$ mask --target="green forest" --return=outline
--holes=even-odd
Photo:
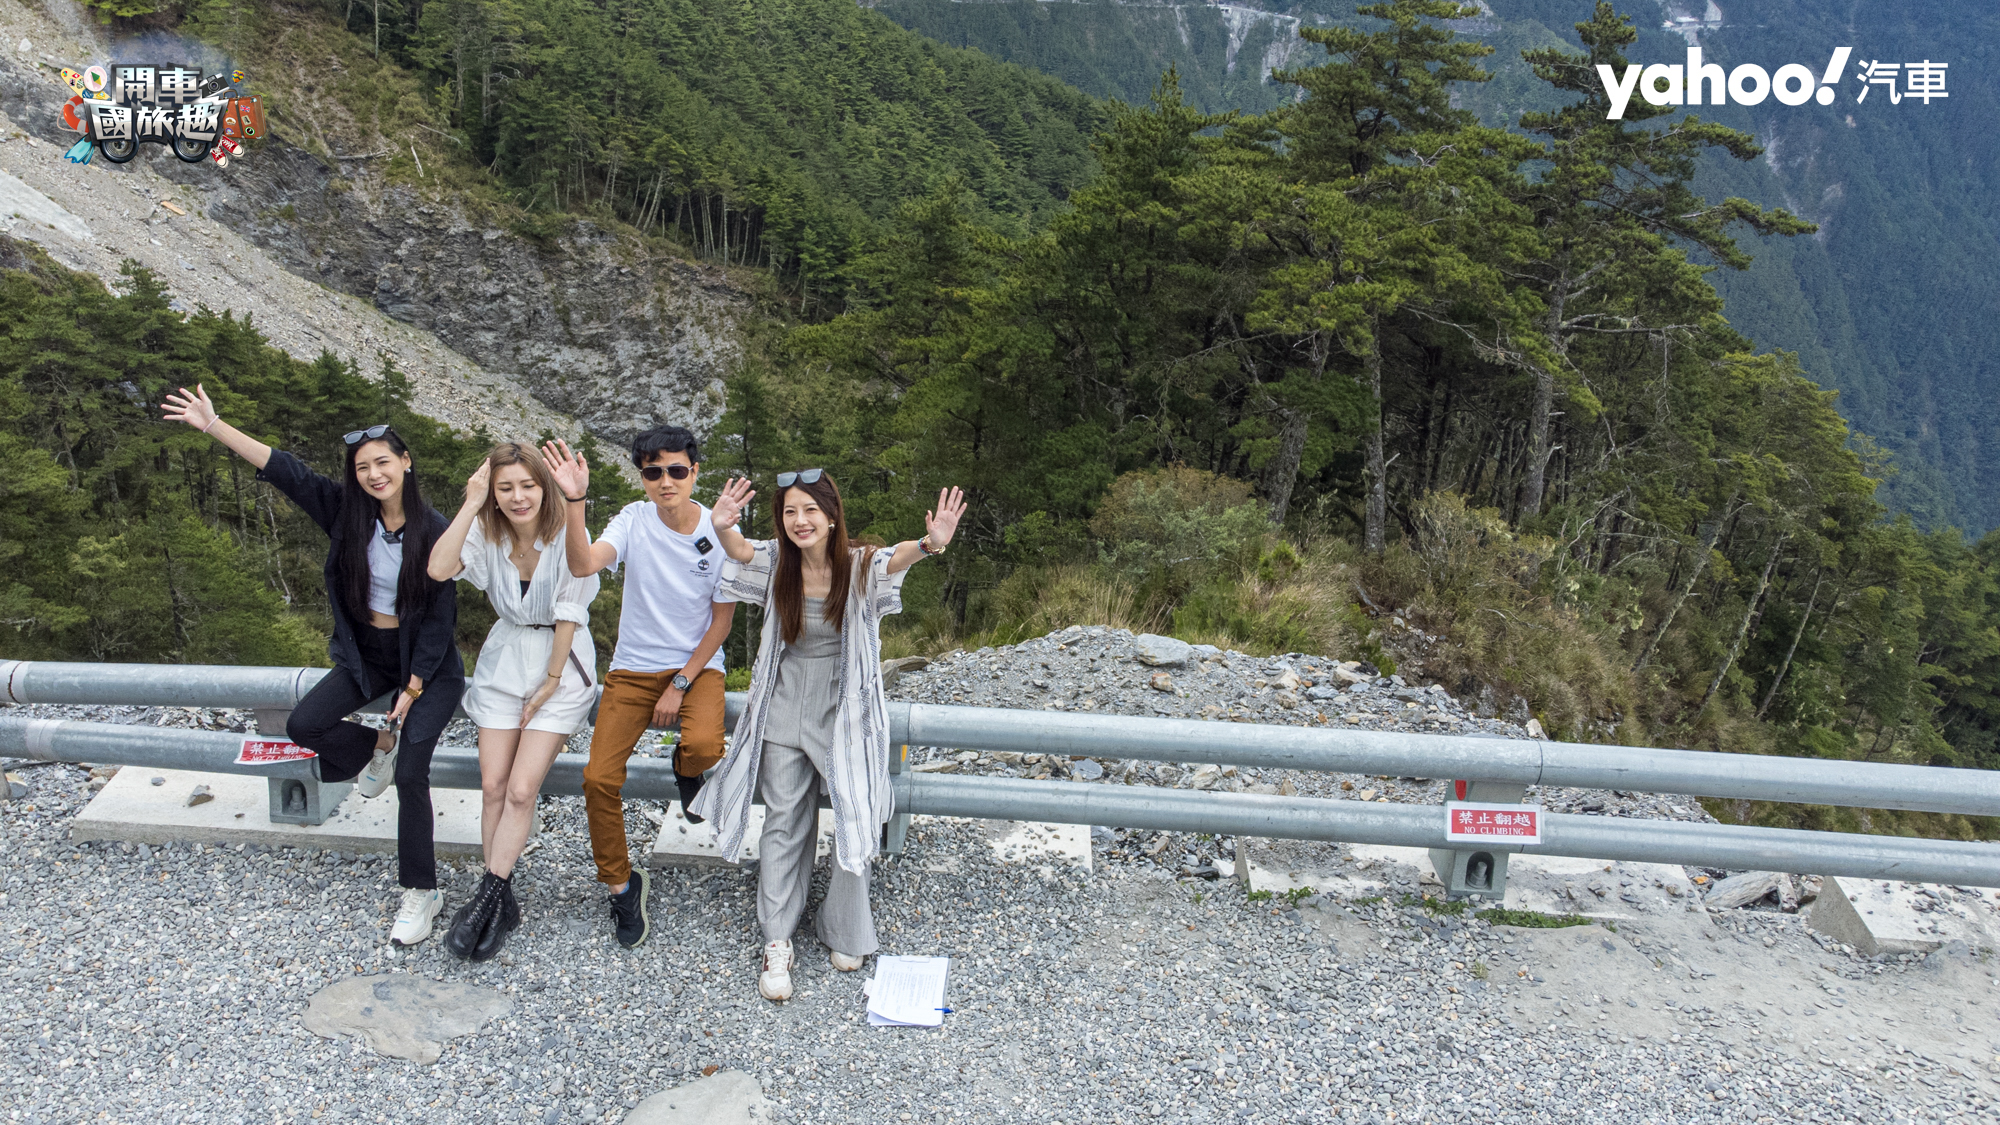
[[[973,506],[947,559],[916,571],[891,653],[1013,641],[1074,622],[1122,624],[1255,651],[1352,655],[1506,705],[1517,696],[1558,738],[1991,768],[2000,765],[2000,545],[1891,518],[1876,494],[1892,465],[1789,353],[1762,351],[1727,319],[1713,273],[1749,265],[1745,241],[1811,235],[1794,213],[1697,191],[1703,174],[1764,155],[1748,134],[1641,104],[1609,122],[1594,66],[1622,66],[1636,31],[1608,2],[1577,27],[1583,50],[1540,46],[1524,59],[1548,95],[1510,131],[1480,125],[1458,92],[1486,80],[1490,47],[1443,26],[1474,11],[1446,0],[1398,0],[1366,10],[1375,26],[1305,30],[1320,56],[1280,77],[1298,96],[1270,113],[1208,115],[1190,104],[1170,72],[1145,106],[1095,103],[1046,79],[923,40],[844,0],[753,0],[712,16],[746,28],[689,54],[667,5],[472,4],[578,68],[563,36],[601,34],[634,76],[695,93],[684,112],[589,109],[636,129],[615,157],[573,128],[511,131],[547,100],[483,108],[425,30],[454,0],[383,10],[382,53],[402,53],[437,119],[458,128],[535,222],[623,218],[695,255],[729,254],[747,283],[778,283],[709,445],[707,479],[822,464],[840,479],[856,527],[886,540],[913,534],[940,484],[965,484]],[[408,414],[398,380],[285,359],[228,318],[172,316],[144,274],[118,296],[16,256],[0,321],[0,428],[28,471],[0,492],[8,653],[101,659],[302,661],[317,654],[317,542],[212,446],[151,421],[160,389],[202,377],[245,428],[300,450],[323,449],[361,415],[413,426],[428,488],[444,504],[485,438],[460,444]],[[1855,810],[1737,807],[1718,813],[1771,823],[1993,837],[2000,824]],[[817,266],[747,194],[754,166],[797,188],[842,233]],[[723,119],[745,163],[663,179],[673,146],[711,161],[702,130]],[[801,140],[739,124],[802,115],[815,98],[843,128]],[[723,168],[743,228],[687,222]],[[922,169],[862,126],[893,119],[932,142]],[[372,48],[373,14],[355,6],[347,28]],[[535,71],[520,54],[507,72],[511,99]],[[842,33],[869,50],[816,50]]]
[[[484,433],[462,438],[408,408],[408,380],[391,367],[367,377],[329,356],[305,364],[268,345],[252,324],[201,310],[191,316],[173,310],[159,278],[128,268],[120,293],[54,264],[33,245],[0,236],[0,461],[9,466],[0,496],[0,649],[8,658],[324,666],[331,619],[321,572],[325,535],[242,461],[190,428],[161,421],[158,403],[172,388],[204,384],[232,424],[332,476],[342,471],[342,432],[388,421],[407,439],[429,501],[449,514],[457,509],[462,483],[491,444]],[[473,653],[494,619],[481,595],[461,598],[460,640]],[[608,472],[592,480],[593,510],[601,522],[638,492]]]

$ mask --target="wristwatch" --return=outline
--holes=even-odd
[[[684,674],[676,673],[671,680],[671,685],[674,689],[685,693],[691,686],[691,682]]]

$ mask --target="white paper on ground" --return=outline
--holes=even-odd
[[[869,1024],[876,1026],[904,1026],[939,1027],[943,1021],[949,957],[878,956],[875,977],[867,983]]]

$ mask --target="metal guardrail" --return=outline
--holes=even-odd
[[[1573,787],[2000,817],[2000,771],[1902,765],[1479,737],[1225,723],[1208,721],[892,702],[889,713],[892,744],[1305,770],[1471,779],[1522,786]],[[0,661],[0,702],[60,704],[218,707],[288,711],[327,671],[322,669]],[[743,706],[743,693],[730,694],[730,721]]]
[[[2000,816],[2000,775],[1984,771],[1496,739],[913,704],[891,704],[892,739],[896,744],[1296,769],[1475,779],[1474,785],[1518,794],[1525,785],[1571,786]],[[1432,848],[1440,869],[1463,877],[1468,854],[1496,861],[1490,882],[1466,887],[1458,877],[1446,881],[1455,892],[1496,896],[1504,889],[1505,855],[1514,852],[2000,887],[2000,845],[1545,813],[1542,844],[1471,852],[1447,840],[1438,807],[1131,786],[905,773],[898,754],[895,783],[898,820],[917,814],[1014,819],[1261,837],[1329,840]],[[289,709],[324,672],[316,669],[64,664],[0,661],[0,702],[250,708],[265,713]],[[257,774],[272,777],[274,818],[280,786],[313,776],[310,762],[248,767],[234,764],[242,734],[6,716],[0,711],[0,755]],[[676,795],[667,758],[633,758],[625,793],[637,799],[673,799]],[[446,789],[479,787],[477,755],[441,747],[433,761],[432,784]],[[560,755],[543,789],[549,793],[580,793],[582,762]],[[734,692],[727,707],[732,721],[744,703]]]

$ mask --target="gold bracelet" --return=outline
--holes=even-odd
[[[417,688],[414,689],[407,686],[403,689],[403,693],[407,695],[414,701],[423,695],[423,688]]]

